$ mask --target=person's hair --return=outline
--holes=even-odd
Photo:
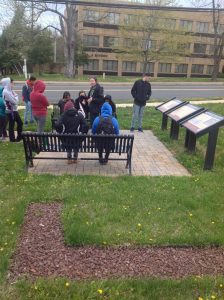
[[[29,80],[31,81],[35,81],[36,79],[36,77],[32,76],[30,76]]]
[[[63,99],[68,98],[66,97],[71,96],[69,92],[67,91],[66,90],[63,94]]]
[[[97,84],[98,80],[96,76],[92,76],[88,79],[94,79]]]
[[[80,92],[79,90],[79,96],[83,93],[86,95],[85,91],[81,90]]]
[[[142,76],[143,77],[147,76],[148,77],[151,75],[148,73],[143,73]]]
[[[11,83],[14,82],[13,78],[10,77],[10,81]]]

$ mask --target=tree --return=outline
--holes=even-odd
[[[212,0],[208,2],[200,0],[196,0],[198,1],[192,1],[192,4],[196,7],[210,8],[211,10],[209,14],[210,14],[210,19],[212,23],[214,37],[213,35],[213,61],[214,67],[213,65],[212,80],[216,82],[219,73],[220,65],[223,56],[224,44],[224,29],[222,23],[223,25],[224,19],[224,14],[223,10],[224,6],[224,1],[222,0]]]
[[[39,74],[40,74],[42,70],[41,68],[43,64],[52,62],[53,60],[53,42],[51,34],[51,32],[47,31],[43,31],[34,37],[34,39],[33,43],[31,47],[28,51],[28,60],[33,64],[37,64],[39,67]]]
[[[189,44],[192,36],[185,31],[175,29],[175,19],[172,19],[172,15],[164,14],[164,12],[154,10],[149,13],[147,12],[141,12],[137,15],[131,15],[127,17],[124,23],[120,27],[121,35],[122,39],[116,51],[122,56],[128,59],[139,61],[141,61],[143,66],[142,71],[146,72],[150,62],[154,62],[160,60],[173,61],[175,57],[177,61],[182,56],[189,55]]]

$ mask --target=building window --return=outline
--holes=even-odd
[[[214,69],[214,65],[208,65],[207,68],[206,74],[211,75],[212,74]]]
[[[204,66],[205,65],[197,64],[192,64],[191,73],[196,74],[203,74]]]
[[[185,20],[180,20],[180,27],[185,30],[190,31],[192,31],[193,23],[193,21]]]
[[[147,63],[146,66],[145,73],[154,73],[154,63]],[[141,63],[141,71],[143,74],[144,70],[143,72],[144,67],[143,69],[143,63]]]
[[[218,34],[223,34],[224,32],[224,24],[219,24],[218,29]]]
[[[88,60],[88,63],[83,66],[84,71],[85,70],[92,71],[98,71],[99,69],[99,61],[97,60]]]
[[[148,48],[148,50],[152,49],[156,49],[157,45],[157,40],[149,40],[151,41],[144,39],[143,40],[143,48],[146,49]]]
[[[100,13],[99,11],[91,10],[85,10],[84,13],[84,20],[90,22],[94,22],[98,21],[100,17]]]
[[[187,64],[176,64],[175,69],[175,73],[187,74],[187,70],[188,66]]]
[[[127,72],[136,72],[136,62],[124,61],[122,65],[122,71]]]
[[[210,44],[209,47],[209,54],[212,55],[214,54],[214,44]]]
[[[112,60],[103,60],[103,70],[106,71],[111,71],[116,72],[118,69],[118,61]]]
[[[208,33],[209,25],[209,23],[207,22],[197,22],[196,25],[196,31],[200,33]]]
[[[110,48],[118,46],[118,39],[119,38],[115,37],[104,36],[103,46],[105,47],[109,47]]]
[[[132,47],[136,47],[137,45],[136,44],[136,40],[135,40],[131,38],[124,38],[123,42],[123,46],[126,47],[131,48]]]
[[[99,47],[99,36],[95,35],[84,35],[83,38],[83,42],[85,47]]]
[[[107,13],[105,19],[104,19],[106,23],[110,24],[119,25],[120,18],[120,14],[116,13],[111,12]]]
[[[171,73],[171,63],[159,63],[159,72],[162,73]]]
[[[201,54],[205,54],[206,52],[206,46],[208,45],[204,44],[196,43],[194,45],[194,53]]]
[[[139,16],[137,15],[132,15],[128,14],[130,15],[125,15],[124,22],[126,25],[132,25],[139,24]]]

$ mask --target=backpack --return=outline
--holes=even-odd
[[[105,118],[101,116],[99,116],[99,123],[97,127],[96,132],[98,134],[114,134],[114,127],[112,121],[112,116],[107,117]]]

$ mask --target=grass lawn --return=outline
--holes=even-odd
[[[71,79],[67,78],[62,74],[49,74],[45,73],[41,75],[37,74],[32,74],[35,76],[40,79],[47,81],[88,81],[90,76],[91,75],[75,76],[77,77]],[[151,77],[151,81],[156,82],[211,82],[211,78],[196,78],[176,77],[161,77],[155,78]],[[136,77],[132,76],[114,76],[106,75],[105,79],[104,80],[102,75],[97,76],[97,77],[100,82],[133,82],[138,79],[139,79],[140,76]],[[7,76],[13,77],[14,80],[24,81],[24,76],[20,76],[13,74],[15,75],[9,75]],[[220,78],[216,81],[223,81],[223,78]]]
[[[224,183],[224,130],[220,129],[214,170],[204,172],[202,168],[206,146],[207,136],[198,140],[196,154],[190,155],[184,151],[184,130],[181,128],[179,141],[170,141],[169,132],[160,130],[161,122],[161,114],[152,108],[146,110],[143,127],[147,129],[153,129],[154,133],[163,141],[182,163],[189,169],[193,176],[181,178],[175,177],[128,177],[109,178],[93,176],[71,176],[33,175],[25,173],[24,153],[22,144],[0,143],[0,299],[141,299],[199,299],[197,298],[218,299],[224,299],[224,289],[219,285],[224,283],[224,277],[212,278],[191,278],[177,281],[173,280],[156,280],[150,279],[82,282],[71,282],[66,286],[67,279],[49,280],[41,279],[35,282],[20,281],[12,285],[7,283],[6,276],[10,258],[14,250],[27,205],[31,202],[63,201],[64,207],[62,218],[66,242],[70,244],[133,244],[166,245],[190,244],[197,245],[224,245],[224,204],[223,199]],[[121,127],[126,129],[130,127],[131,109],[120,109],[118,115]],[[224,115],[224,108],[222,104],[210,104],[205,106],[213,111]],[[31,126],[27,130],[33,130],[36,126]],[[48,120],[48,131],[50,128],[50,121]]]

